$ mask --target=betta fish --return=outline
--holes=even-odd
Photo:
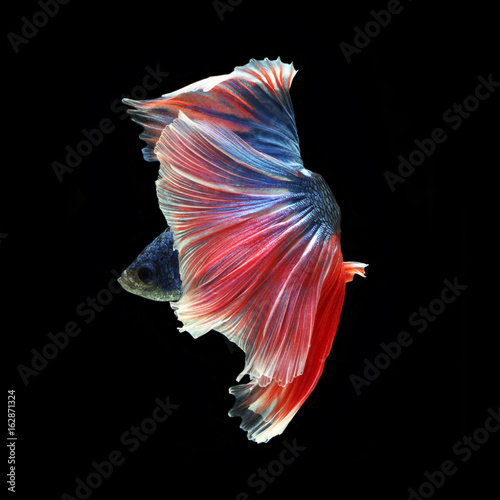
[[[124,99],[133,120],[145,127],[140,137],[147,143],[142,152],[146,161],[160,161],[159,177],[156,183],[157,197],[173,237],[155,240],[124,273],[121,282],[125,289],[154,300],[168,300],[184,330],[197,338],[212,330],[222,333],[245,352],[245,365],[236,381],[248,376],[250,381],[229,388],[236,401],[228,415],[242,417],[241,426],[249,439],[260,443],[282,433],[317,384],[335,336],[344,299],[346,283],[356,274],[364,276],[365,263],[343,261],[340,242],[340,210],[328,185],[321,176],[304,168],[289,89],[297,70],[278,60],[253,60],[229,74],[207,78],[156,99],[141,101]],[[140,271],[149,265],[154,271]]]

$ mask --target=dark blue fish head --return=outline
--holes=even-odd
[[[177,301],[181,296],[181,282],[179,274],[178,253],[173,247],[173,236],[168,228],[145,248],[128,268],[124,271],[118,280],[122,287],[127,291],[151,300],[162,301]]]

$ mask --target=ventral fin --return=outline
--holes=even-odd
[[[357,262],[352,261],[350,262],[344,262],[345,275],[345,279],[346,283],[353,280],[355,273],[366,278],[365,269],[368,265],[368,264]]]

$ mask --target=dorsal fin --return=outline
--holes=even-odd
[[[272,149],[275,155],[287,155],[296,162],[301,162],[292,104],[288,91],[296,71],[291,64],[282,63],[280,59],[273,61],[267,59],[260,61],[252,59],[247,65],[235,68],[230,74],[207,78],[153,100],[138,101],[124,98],[123,102],[135,108],[129,112],[133,120],[142,125],[145,129],[139,136],[148,144],[143,150],[144,158],[148,161],[157,161],[154,149],[164,128],[171,123],[181,112],[190,118],[199,120],[203,119],[228,128],[249,142],[251,146],[264,153]],[[295,147],[286,149],[280,148],[284,141],[290,142]]]

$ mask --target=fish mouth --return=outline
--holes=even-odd
[[[165,302],[170,302],[179,300],[181,296],[180,290],[163,291],[153,287],[149,288],[141,283],[131,278],[127,270],[124,270],[118,280],[119,283],[122,287],[126,291],[150,300]]]
[[[123,289],[131,293],[138,294],[139,292],[137,283],[135,281],[131,280],[128,274],[127,270],[124,270],[118,280],[119,284],[121,285]]]

